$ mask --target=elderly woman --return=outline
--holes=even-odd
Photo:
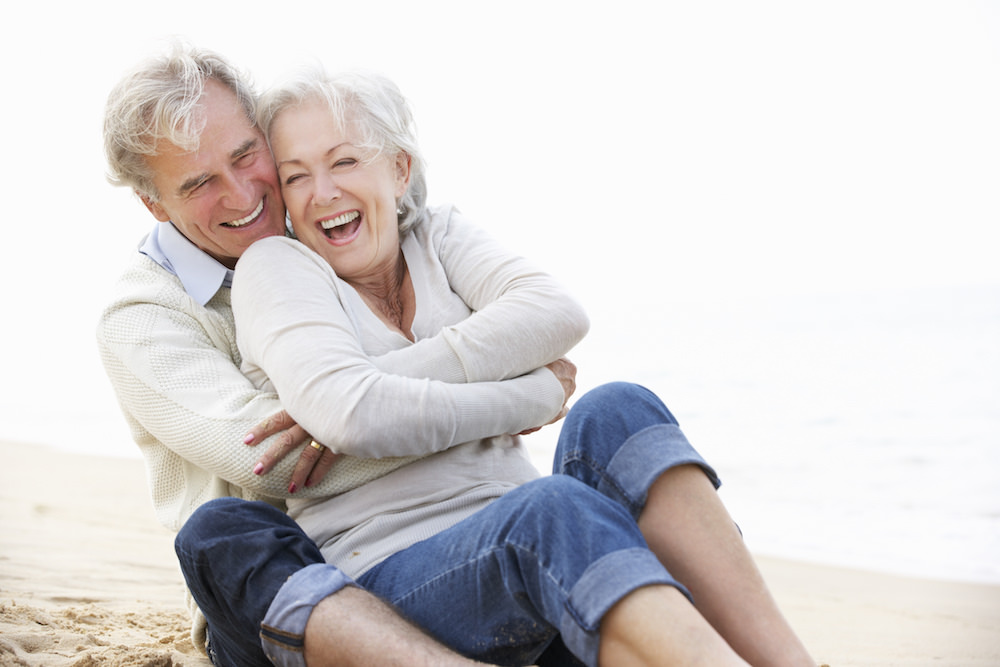
[[[422,629],[469,657],[496,664],[769,664],[814,665],[778,611],[715,490],[719,479],[687,441],[667,407],[645,389],[627,384],[606,385],[583,397],[565,419],[552,476],[540,477],[530,464],[519,435],[562,417],[576,371],[563,357],[583,337],[588,325],[581,308],[555,281],[492,241],[451,207],[427,207],[422,165],[406,103],[394,85],[378,76],[310,73],[264,95],[260,119],[272,149],[295,239],[273,237],[254,243],[237,264],[232,302],[245,372],[261,386],[274,386],[287,410],[314,438],[340,456],[330,472],[343,491],[327,499],[289,501],[289,513],[319,546],[329,566],[311,566],[297,576],[302,587],[317,587],[318,569],[335,567],[363,588],[389,601]],[[282,589],[264,621],[275,662],[286,659],[279,637],[301,635],[301,622],[281,609],[303,604]]]

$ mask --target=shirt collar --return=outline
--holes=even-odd
[[[139,247],[140,252],[180,279],[186,292],[203,307],[222,287],[228,288],[231,286],[233,272],[199,248],[188,239],[170,222],[157,224]]]

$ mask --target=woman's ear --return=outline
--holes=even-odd
[[[403,196],[407,190],[411,175],[411,165],[412,159],[410,155],[401,150],[396,156],[395,169],[396,167],[396,197],[398,198]]]

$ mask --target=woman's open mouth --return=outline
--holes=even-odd
[[[325,234],[329,239],[335,243],[346,243],[350,241],[356,236],[361,225],[361,215],[360,211],[354,210],[339,215],[333,218],[322,220],[319,223]]]

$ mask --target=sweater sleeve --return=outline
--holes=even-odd
[[[288,498],[287,484],[298,457],[296,452],[289,455],[268,475],[254,475],[251,468],[271,443],[270,439],[250,448],[242,440],[251,427],[282,409],[276,392],[259,390],[241,371],[227,289],[223,290],[204,307],[194,302],[176,279],[140,256],[119,283],[118,294],[102,313],[97,326],[97,342],[103,364],[136,442],[146,459],[153,502],[161,522],[176,530],[198,505],[221,494],[258,499]],[[321,483],[297,492],[297,497],[318,497],[330,494],[334,480],[325,478]]]
[[[388,373],[377,367],[366,353],[358,335],[357,325],[340,293],[341,285],[326,262],[301,243],[277,237],[259,241],[246,251],[238,264],[233,286],[233,305],[240,349],[252,375],[254,366],[268,376],[291,416],[313,436],[339,453],[374,458],[431,454],[465,442],[519,431],[548,422],[561,409],[564,395],[554,375],[545,368],[507,381],[458,384]]]
[[[471,223],[452,207],[435,208],[417,231],[445,274],[440,281],[430,283],[455,291],[474,312],[470,317],[412,345],[380,356],[375,361],[380,368],[388,372],[458,382],[478,382],[504,380],[530,372],[566,355],[587,333],[589,321],[584,309],[572,295],[550,275],[539,270],[525,259],[510,252],[479,227]]]

